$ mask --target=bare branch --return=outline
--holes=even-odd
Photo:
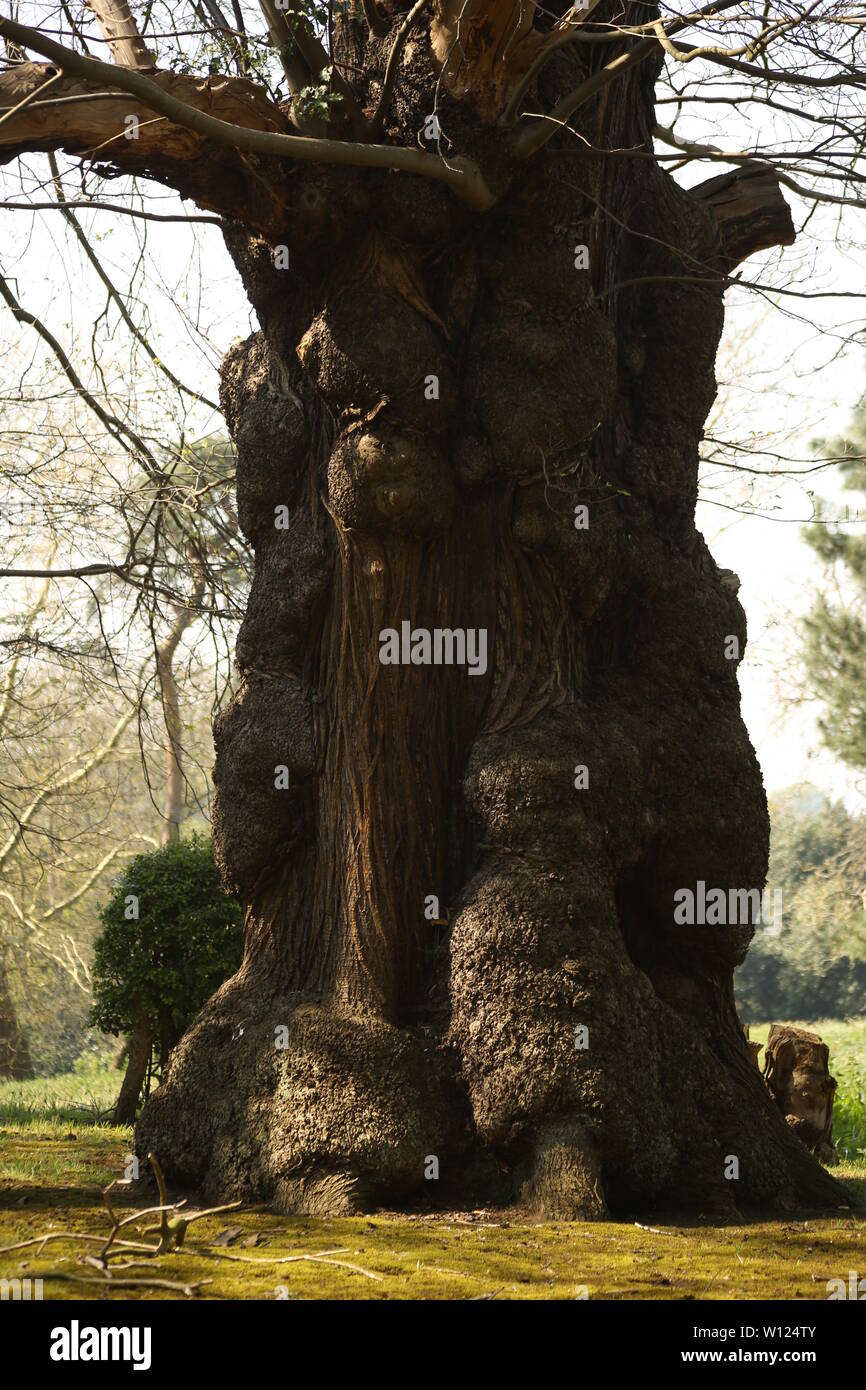
[[[167,771],[161,844],[165,845],[178,838],[182,808],[183,774],[182,722],[178,687],[173,668],[174,657],[183,634],[198,615],[198,609],[204,593],[206,577],[201,555],[197,546],[190,545],[188,557],[194,580],[192,593],[186,606],[176,606],[174,621],[164,641],[158,645],[156,656],[157,674],[165,722]]]
[[[57,164],[53,154],[49,152],[48,158],[54,187],[64,219],[71,228],[89,261],[108,292],[109,296],[134,339],[142,346],[152,362],[156,365],[175,388],[204,404],[214,411],[218,411],[218,405],[182,383],[161,359],[145,336],[135,323],[122,297],[109,276],[70,206],[66,198]]]
[[[605,87],[645,60],[660,47],[660,40],[657,34],[641,39],[630,49],[616,57],[556,104],[548,117],[534,121],[522,131],[516,142],[516,154],[522,159],[528,158],[547,143],[561,126],[583,105]],[[718,2],[666,26],[664,32],[668,37],[692,25],[697,17],[707,14],[717,14],[738,4],[741,0],[718,0]]]
[[[58,210],[62,207],[74,210],[103,210],[147,221],[171,223],[189,223],[222,226],[222,219],[218,216],[181,214],[159,214],[139,209],[129,208],[99,200],[90,200],[80,201],[66,200],[63,204],[55,201],[37,201],[21,203],[9,201],[0,201],[0,209],[32,212],[44,210]]]
[[[17,321],[32,326],[54,354],[71,384],[112,436],[127,450],[135,454],[148,472],[154,477],[160,474],[160,467],[150,450],[138,434],[106,411],[78,375],[67,354],[55,336],[36,315],[22,307],[10,288],[4,276],[0,272],[0,296],[6,303]],[[37,577],[38,572],[31,577]]]
[[[137,71],[115,67],[70,51],[34,29],[0,18],[0,35],[35,50],[68,72],[88,81],[110,83],[139,98],[143,104],[185,129],[232,148],[297,160],[352,167],[401,170],[447,184],[463,201],[478,211],[490,207],[495,200],[475,162],[459,156],[449,160],[423,150],[297,136],[226,122],[170,94],[157,80],[185,86],[190,96],[198,90],[195,82],[180,83],[168,74],[156,73],[154,81]],[[22,143],[17,120],[9,123],[0,144],[27,148],[27,142]],[[63,132],[41,130],[40,138],[64,146]],[[285,125],[285,119],[279,109],[269,102],[272,125]],[[243,79],[232,79],[224,85],[251,89]],[[212,101],[212,91],[206,87],[199,99]],[[264,98],[258,89],[252,88],[259,109]],[[114,126],[112,137],[115,141],[124,134]],[[107,135],[111,129],[109,120],[102,123]],[[40,140],[31,134],[30,148]],[[0,78],[0,92],[8,78]]]
[[[287,79],[290,92],[294,98],[309,82],[311,75],[308,66],[299,52],[289,44],[290,35],[284,16],[276,7],[272,0],[258,0],[259,6],[268,25],[270,41],[273,47],[279,54],[282,67]]]
[[[76,768],[52,784],[41,789],[18,819],[18,823],[0,852],[0,868],[4,864],[21,839],[36,813],[45,802],[86,779],[88,775],[105,761],[132,720],[136,706],[132,706],[116,724],[107,741]]]

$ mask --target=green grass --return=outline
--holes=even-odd
[[[387,1214],[348,1219],[287,1218],[260,1207],[225,1213],[192,1224],[183,1250],[136,1264],[126,1276],[201,1285],[197,1296],[207,1299],[349,1298],[572,1299],[582,1296],[622,1299],[825,1299],[828,1280],[862,1267],[866,1218],[866,1153],[864,1149],[864,1091],[866,1087],[866,1020],[806,1024],[823,1036],[831,1048],[831,1068],[839,1081],[835,1132],[843,1161],[836,1171],[852,1191],[852,1209],[808,1220],[740,1221],[735,1226],[645,1218],[643,1228],[629,1222],[536,1224],[514,1212]],[[58,1273],[96,1278],[95,1268],[80,1263],[83,1253],[98,1251],[98,1243],[68,1240],[71,1233],[105,1236],[109,1230],[101,1190],[122,1174],[132,1134],[105,1121],[119,1089],[120,1073],[92,1065],[71,1075],[22,1083],[0,1083],[0,1278],[43,1278],[46,1299],[143,1299],[184,1297],[182,1290],[96,1286],[57,1279]],[[230,1225],[242,1231],[230,1247],[214,1247],[210,1242]],[[18,1250],[4,1248],[49,1233],[67,1238]],[[296,1258],[328,1252],[343,1265]],[[117,1198],[118,1210],[134,1210],[130,1197]],[[763,1042],[766,1029],[751,1033]]]
[[[79,1065],[75,1071],[59,1076],[22,1081],[0,1081],[0,1127],[8,1123],[21,1125],[48,1122],[63,1126],[80,1121],[92,1124],[108,1119],[114,1107],[122,1079],[122,1072],[89,1060],[85,1065]]]
[[[6,1185],[61,1187],[96,1184],[102,1187],[121,1174],[118,1165],[118,1147],[128,1150],[132,1139],[132,1130],[108,1123],[119,1089],[122,1073],[89,1061],[74,1072],[51,1078],[0,1082],[0,1202]]]

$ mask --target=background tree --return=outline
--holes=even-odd
[[[20,551],[58,566],[74,558],[70,529],[122,543],[129,522],[144,530],[155,557],[153,589],[99,574],[82,582],[83,595],[61,594],[53,576],[7,580],[7,604],[0,620],[0,738],[4,768],[0,778],[0,946],[9,1034],[29,1041],[29,1055],[40,1073],[64,1070],[97,1039],[83,1037],[91,995],[90,965],[99,892],[119,863],[165,835],[169,800],[177,824],[185,814],[201,822],[209,813],[210,711],[224,688],[219,630],[235,608],[243,586],[243,544],[236,544],[236,522],[222,513],[221,499],[233,485],[233,451],[225,440],[210,439],[162,452],[171,487],[155,522],[148,477],[126,477],[117,497],[112,451],[96,454],[93,434],[87,442],[93,466],[70,478],[64,465],[81,448],[80,425],[56,404],[38,449],[7,401],[3,410],[0,519],[7,556]],[[174,748],[168,739],[162,674],[176,714]],[[186,556],[191,546],[201,558],[190,578]],[[196,621],[198,641],[180,636]]]
[[[745,961],[734,976],[739,1014],[747,1022],[787,1021],[843,1018],[861,1013],[866,1003],[866,914],[863,897],[866,839],[866,825],[840,802],[834,802],[808,783],[770,797],[771,839],[768,881],[770,892],[781,892],[781,920],[757,931]]]
[[[116,65],[88,56],[94,27],[63,22],[63,45],[32,28],[0,20],[14,63],[0,81],[7,155],[49,148],[168,184],[217,215],[261,327],[223,362],[221,403],[238,451],[238,522],[255,550],[255,576],[236,651],[241,685],[217,724],[215,840],[223,880],[245,904],[245,961],[187,1032],[140,1121],[137,1143],[156,1152],[173,1178],[306,1210],[343,1210],[422,1189],[429,1154],[460,1195],[517,1196],[554,1216],[600,1215],[612,1204],[838,1201],[839,1189],[797,1143],[767,1100],[735,1018],[731,975],[748,947],[749,926],[678,928],[673,893],[701,879],[723,889],[764,883],[768,823],[759,770],[740,718],[735,669],[745,641],[744,614],[693,525],[700,435],[711,400],[724,293],[742,260],[795,237],[779,187],[842,207],[860,204],[858,23],[839,5],[761,11],[726,3],[678,16],[604,2],[590,12],[478,0],[400,6],[264,8],[272,59],[248,10],[185,43],[181,10],[152,7],[122,45],[93,0]],[[653,87],[662,67],[730,73],[727,101],[783,106],[786,131],[759,149],[724,151],[655,120]],[[487,631],[488,669],[475,681],[461,667],[379,664],[379,633],[402,625]],[[665,162],[726,161],[734,170],[686,190],[662,171]],[[118,568],[133,579],[152,568],[132,543]],[[736,1195],[723,1170],[728,1153],[743,1158]]]
[[[156,851],[133,858],[99,915],[103,928],[94,945],[94,1002],[89,1022],[108,1034],[130,1033],[129,1061],[114,1116],[115,1124],[131,1124],[155,1051],[162,1071],[174,1046],[203,1004],[223,980],[237,968],[242,952],[242,914],[221,887],[210,840],[195,834],[183,840],[173,839]]]
[[[248,552],[237,534],[237,523],[230,500],[234,484],[235,452],[229,440],[212,437],[179,447],[164,460],[164,481],[160,484],[158,506],[142,511],[139,538],[161,557],[160,592],[150,610],[149,623],[155,659],[155,682],[159,695],[165,727],[165,792],[162,807],[162,845],[179,838],[186,789],[184,735],[180,692],[174,666],[180,642],[190,626],[203,617],[212,619],[219,601],[234,606],[243,593]],[[192,590],[179,601],[170,597],[173,589],[182,590],[186,576],[191,580]],[[172,614],[166,624],[162,611],[168,605]],[[225,609],[216,620],[225,619]]]
[[[844,437],[815,445],[837,458],[836,470],[845,497],[853,494],[854,506],[819,501],[817,522],[804,530],[805,538],[826,566],[827,583],[805,622],[803,661],[809,695],[820,702],[822,712],[817,721],[825,744],[840,758],[855,769],[866,770],[866,695],[863,688],[866,675],[866,540],[857,524],[863,518],[866,495],[866,403],[861,403]]]

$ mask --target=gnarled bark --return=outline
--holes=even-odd
[[[476,218],[431,188],[354,181],[326,259],[303,232],[291,242],[294,271],[277,272],[268,243],[231,229],[227,237],[262,326],[223,366],[223,407],[238,446],[239,516],[256,550],[256,574],[237,653],[243,686],[217,727],[215,839],[224,880],[248,906],[247,958],[181,1042],[139,1125],[138,1145],[158,1151],[176,1178],[302,1211],[351,1210],[428,1191],[426,1160],[438,1156],[441,1187],[459,1199],[516,1199],[559,1218],[661,1202],[725,1211],[737,1202],[832,1202],[837,1188],[792,1136],[767,1096],[736,1019],[730,982],[752,929],[674,924],[674,891],[700,879],[726,889],[763,885],[768,823],[759,769],[742,723],[729,635],[745,646],[745,616],[694,527],[698,442],[712,398],[725,273],[735,259],[708,207],[650,164],[605,165],[564,142],[543,156],[493,214]],[[487,629],[489,668],[474,679],[464,667],[379,664],[379,634],[407,620],[416,628]],[[591,146],[646,144],[652,114],[644,82],[634,77],[583,126]],[[419,44],[395,111],[405,133],[419,125],[437,69]],[[578,58],[562,54],[551,85],[580,78]],[[274,787],[275,765],[289,766],[290,790]],[[589,788],[575,788],[575,765],[589,768]],[[588,507],[589,529],[575,528],[578,506]],[[286,530],[273,524],[279,506],[290,509]],[[589,273],[574,251],[590,246]]]

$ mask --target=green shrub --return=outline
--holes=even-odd
[[[242,954],[243,926],[241,908],[222,890],[209,837],[194,835],[133,859],[100,913],[102,930],[95,943],[93,975],[94,999],[89,1024],[111,1034],[129,1034],[138,1011],[143,1008],[150,1022],[161,1064],[215,988],[239,967]]]

